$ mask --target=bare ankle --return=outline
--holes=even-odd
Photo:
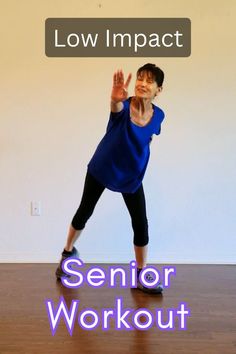
[[[67,246],[67,245],[64,247],[65,251],[70,252],[73,250],[73,246]]]

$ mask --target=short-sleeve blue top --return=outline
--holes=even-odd
[[[130,98],[123,102],[124,106],[121,112],[115,113],[111,112],[105,135],[100,142],[95,152],[88,165],[88,172],[99,182],[107,188],[113,191],[124,193],[134,193],[140,187],[146,170],[150,155],[150,143],[153,134],[159,135],[161,131],[161,124],[164,118],[164,113],[160,108],[153,104],[153,115],[149,123],[143,127],[139,126],[132,122],[130,115]]]

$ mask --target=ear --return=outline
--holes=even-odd
[[[163,89],[162,85],[161,87],[157,87],[156,93],[155,96],[157,96]]]

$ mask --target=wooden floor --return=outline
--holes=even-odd
[[[193,353],[214,354],[236,354],[236,267],[228,265],[177,265],[177,272],[176,277],[172,278],[171,286],[165,289],[163,296],[151,296],[135,289],[123,288],[107,288],[106,286],[96,289],[87,285],[77,289],[68,289],[54,279],[55,264],[0,264],[0,354],[7,354],[13,353],[22,354],[70,354],[74,353],[87,354],[152,354],[156,353],[165,354],[189,354]],[[77,316],[72,337],[68,332],[65,324],[62,319],[53,337],[51,332],[45,303],[45,299],[52,299],[56,305],[62,295],[69,307],[73,300],[80,300],[79,311],[86,308],[92,308],[98,310],[102,308],[114,308],[115,297],[123,297],[125,307],[134,309],[143,308],[153,311],[157,308],[167,309],[176,308],[180,302],[186,302],[191,311],[191,315],[187,321],[187,330],[161,331],[156,325],[145,331],[135,329],[130,331],[111,329],[105,332],[99,327],[90,331],[82,329],[79,325]],[[158,264],[157,268],[161,270],[162,266]],[[106,269],[108,265],[100,265]]]

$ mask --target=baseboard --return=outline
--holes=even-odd
[[[208,264],[231,265],[236,265],[236,254],[227,255],[223,254],[203,255],[199,256],[195,255],[177,254],[164,254],[160,255],[158,254],[154,255],[150,252],[148,259],[148,264]],[[58,263],[60,255],[45,253],[24,253],[26,254],[19,253],[11,254],[4,253],[6,254],[0,254],[0,263]],[[126,253],[118,254],[119,253],[111,254],[89,253],[85,253],[79,257],[86,263],[102,264],[109,263],[123,264],[127,264],[134,259],[134,255]]]

